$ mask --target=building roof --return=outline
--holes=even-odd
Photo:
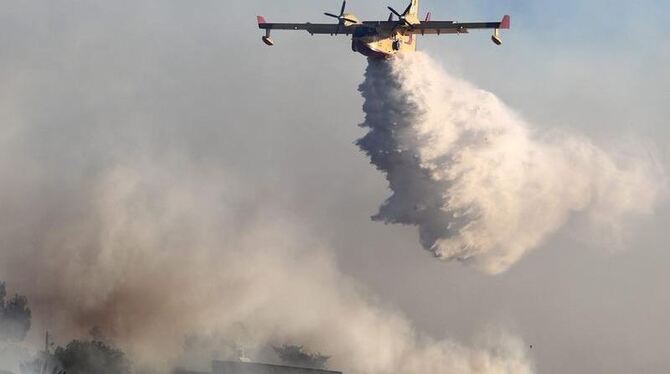
[[[212,366],[213,370],[213,374],[343,374],[338,371],[336,371],[281,365],[259,363],[228,361],[213,361]]]

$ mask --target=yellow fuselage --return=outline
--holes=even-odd
[[[416,37],[411,33],[403,33],[404,28],[399,27],[391,32],[381,34],[372,29],[362,29],[352,37],[352,50],[373,58],[387,58],[401,52],[412,52],[416,51]],[[410,24],[416,24],[420,23],[419,16],[419,0],[412,0],[408,13],[404,14],[404,19]],[[351,20],[358,21],[355,15],[346,13],[345,17]],[[398,26],[400,26],[404,23],[399,21]]]

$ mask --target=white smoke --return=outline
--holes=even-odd
[[[26,362],[32,358],[35,351],[21,344],[10,343],[4,342],[0,342],[0,373],[4,370],[19,374],[21,363]]]
[[[378,169],[386,173],[392,193],[373,220],[418,226],[422,246],[442,259],[464,261],[492,274],[503,272],[565,223],[573,213],[580,212],[591,224],[617,234],[627,215],[650,213],[660,191],[650,163],[631,157],[617,159],[582,137],[556,132],[537,134],[528,124],[493,95],[447,74],[428,56],[420,52],[400,56],[390,61],[370,61],[364,82],[359,89],[364,99],[365,122],[361,126],[370,130],[358,143]]]

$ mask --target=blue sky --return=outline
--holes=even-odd
[[[488,44],[488,32],[476,32],[460,37],[420,37],[420,48],[434,56],[447,67],[486,89],[490,89],[540,125],[548,121],[551,126],[595,126],[600,124],[584,123],[562,108],[570,101],[569,94],[581,105],[589,105],[602,114],[598,121],[614,127],[636,126],[651,132],[662,131],[664,118],[669,114],[662,108],[670,76],[665,66],[670,59],[670,48],[664,47],[665,21],[670,14],[670,5],[661,1],[619,2],[597,1],[437,1],[425,0],[421,2],[422,12],[431,11],[434,19],[477,20],[494,20],[508,13],[512,16],[512,29],[503,34],[505,44],[501,49]],[[264,13],[269,20],[327,22],[321,13],[338,7],[337,2],[320,1],[304,3],[257,3],[244,10],[249,18],[253,12]],[[329,52],[345,54],[337,62],[342,66],[356,66],[355,56],[348,56],[342,49],[348,48],[348,41],[324,38],[314,41],[308,36],[277,33],[275,37],[279,43],[301,43],[311,49],[316,44],[319,52],[312,62],[323,64],[319,55],[332,62]],[[364,19],[386,18],[386,2],[348,1],[348,9]],[[543,100],[542,105],[525,105],[530,91],[534,100]],[[396,2],[390,5],[401,7],[403,2]],[[575,79],[565,79],[566,75],[572,75]],[[613,99],[621,105],[611,105]],[[619,110],[625,105],[626,111]]]

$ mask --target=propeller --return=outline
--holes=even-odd
[[[344,17],[344,13],[346,6],[346,0],[342,2],[342,5],[341,10],[339,15],[336,15],[331,13],[325,12],[324,14],[327,16],[332,17],[338,19],[339,23],[343,24],[345,21],[353,23],[357,23],[357,21]]]
[[[406,17],[409,13],[411,9],[412,5],[411,1],[410,3],[402,14],[398,12],[390,6],[386,7],[399,18],[399,22],[402,23],[406,24],[407,26],[412,27],[412,25],[408,20],[407,22]]]

